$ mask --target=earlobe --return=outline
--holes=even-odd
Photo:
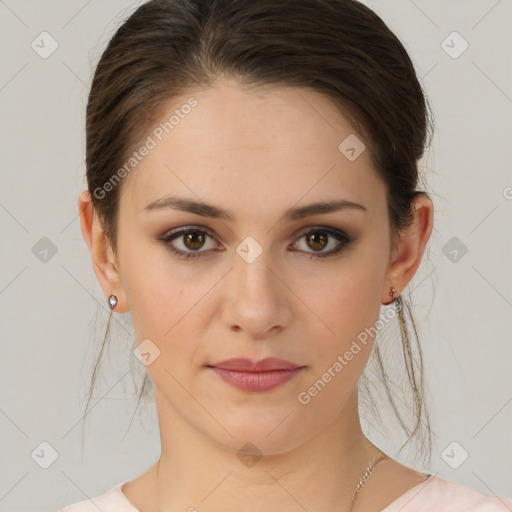
[[[420,193],[413,200],[414,218],[410,227],[401,236],[398,242],[394,257],[387,270],[384,288],[382,291],[383,300],[388,298],[390,288],[394,287],[399,294],[407,285],[413,277],[420,265],[424,250],[432,232],[433,222],[433,203],[426,194]],[[380,301],[384,304],[385,300]]]
[[[382,302],[381,300],[381,304],[385,305],[389,305],[395,301],[400,294],[394,289],[396,288],[391,287],[391,289],[388,295],[392,298],[387,300],[389,300],[389,302]]]
[[[90,193],[86,190],[81,193],[78,200],[78,206],[82,233],[89,250],[92,262],[93,269],[100,285],[106,297],[105,301],[109,304],[109,297],[114,294],[117,298],[117,302],[115,308],[115,312],[124,312],[128,311],[124,294],[124,288],[120,273],[115,261],[114,253],[103,229],[99,221],[99,217],[94,208]]]

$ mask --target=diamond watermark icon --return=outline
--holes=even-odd
[[[31,456],[34,461],[43,469],[49,468],[57,459],[59,455],[57,451],[53,447],[49,442],[43,441],[32,451]]]
[[[462,465],[466,461],[469,456],[469,454],[458,442],[454,441],[445,448],[441,454],[441,458],[453,469],[456,469]]]
[[[365,150],[365,144],[354,134],[350,134],[339,144],[338,149],[348,160],[353,161],[357,159]]]
[[[442,252],[448,259],[454,263],[457,263],[468,251],[467,246],[458,238],[454,236],[442,247]]]
[[[48,59],[57,49],[59,45],[57,41],[47,32],[43,31],[32,41],[31,46],[34,51],[43,59]]]
[[[468,42],[467,42],[459,32],[455,31],[447,36],[442,42],[440,47],[453,59],[457,59],[466,51],[469,46]]]
[[[42,237],[32,248],[32,252],[41,262],[46,263],[58,252],[57,246],[47,237]]]
[[[160,355],[160,350],[156,344],[149,339],[145,339],[134,349],[133,353],[138,360],[144,364],[144,366],[148,366],[154,362]]]
[[[237,451],[237,456],[239,459],[245,466],[250,467],[254,466],[262,457],[261,451],[252,443],[248,442],[241,449]]]
[[[263,248],[261,246],[252,236],[247,237],[237,246],[236,250],[237,254],[244,259],[247,263],[251,263],[257,259],[261,254],[263,252]]]

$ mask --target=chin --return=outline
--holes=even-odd
[[[300,420],[291,407],[280,409],[285,412],[268,413],[263,418],[261,414],[248,414],[240,415],[236,418],[217,418],[218,422],[225,427],[229,434],[223,429],[215,429],[215,433],[210,430],[208,435],[218,444],[237,453],[254,452],[255,457],[262,454],[267,455],[276,455],[290,451],[303,444],[315,436],[318,432],[313,429],[310,431],[305,428],[305,422]],[[296,428],[299,423],[302,428]],[[317,430],[321,430],[320,426]]]

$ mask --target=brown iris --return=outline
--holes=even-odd
[[[186,247],[191,250],[197,250],[201,248],[204,244],[205,240],[205,234],[195,231],[189,231],[184,236],[184,242]]]
[[[323,249],[327,244],[328,235],[322,232],[318,232],[310,234],[306,235],[307,243],[312,249],[319,250]]]

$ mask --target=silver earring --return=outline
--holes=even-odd
[[[108,300],[110,307],[113,311],[114,308],[117,304],[118,300],[116,296],[115,295],[111,295]]]

